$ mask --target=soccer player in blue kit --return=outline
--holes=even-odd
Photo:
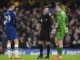
[[[4,15],[4,21],[5,31],[7,38],[7,48],[8,58],[12,58],[14,55],[15,58],[19,58],[20,57],[19,54],[18,47],[19,49],[19,44],[18,37],[16,31],[16,14],[14,10],[15,10],[16,6],[14,3],[10,3],[9,6],[8,10],[7,11]],[[11,44],[13,40],[14,42],[14,54],[12,54],[11,48]]]

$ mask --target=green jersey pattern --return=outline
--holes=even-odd
[[[66,28],[67,22],[66,23],[67,17],[64,11],[59,11],[61,12],[57,12],[57,23],[58,25],[57,32],[56,36],[57,40],[63,40],[64,37],[66,32],[67,32],[67,26]]]

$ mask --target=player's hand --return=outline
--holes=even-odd
[[[68,27],[65,27],[66,33],[68,33]]]

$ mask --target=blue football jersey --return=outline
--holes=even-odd
[[[7,26],[11,26],[15,27],[16,25],[16,14],[13,12],[15,11],[9,10],[5,13],[4,18],[4,24],[7,28]]]
[[[16,27],[15,29],[16,23],[16,14],[13,12],[15,11],[9,10],[5,13],[4,18],[4,20],[5,32],[8,40],[13,40],[17,38]]]

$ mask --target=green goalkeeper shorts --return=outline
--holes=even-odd
[[[65,35],[65,31],[61,30],[63,31],[57,31],[56,35],[56,39],[59,40],[63,40]]]

